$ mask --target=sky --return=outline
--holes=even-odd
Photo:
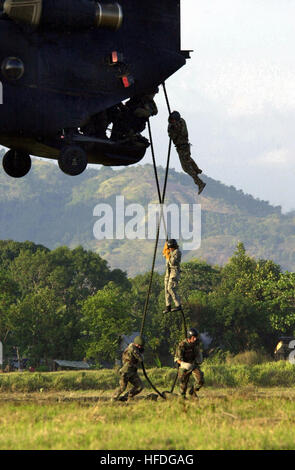
[[[182,0],[182,49],[194,50],[188,63],[166,82],[172,109],[178,109],[187,122],[192,146],[192,155],[205,174],[226,184],[233,186],[274,205],[281,205],[284,213],[295,209],[295,137],[294,133],[295,111],[295,1],[289,0]],[[151,121],[157,150],[157,160],[160,164],[165,165],[167,138],[167,113],[163,96],[157,96],[159,115]],[[177,155],[173,152],[171,167],[181,170]],[[147,162],[147,156],[142,163]]]

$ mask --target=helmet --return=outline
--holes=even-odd
[[[168,248],[177,248],[178,246],[177,241],[175,239],[171,239],[167,241],[167,244]]]
[[[159,94],[159,88],[157,87],[153,88],[152,88],[146,91],[145,96],[150,96],[154,97],[158,92]]]
[[[178,121],[181,119],[181,116],[179,112],[178,111],[174,111],[170,114],[169,119],[169,121],[173,120]]]
[[[193,336],[198,337],[199,335],[199,334],[198,330],[194,328],[190,328],[187,333],[187,338],[189,339]]]
[[[159,93],[159,87],[154,87],[156,88],[152,88],[149,92],[149,94],[155,94]]]
[[[138,345],[144,347],[145,342],[142,336],[136,336],[133,341],[133,343]]]

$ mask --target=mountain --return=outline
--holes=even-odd
[[[125,208],[129,211],[136,210],[138,226],[146,220],[148,204],[158,202],[153,169],[151,165],[141,165],[115,170],[111,168],[89,169],[78,177],[71,177],[63,174],[55,164],[34,159],[32,170],[26,177],[19,180],[12,179],[0,171],[0,239],[12,239],[16,241],[29,240],[50,248],[66,245],[72,248],[80,244],[86,248],[97,252],[108,261],[111,268],[120,268],[127,271],[129,275],[146,272],[151,268],[154,240],[143,239],[139,240],[124,239],[104,240],[95,239],[93,231],[97,226],[99,210],[106,223],[102,228],[108,231],[113,231],[112,219],[123,217],[123,208],[116,209],[116,197],[124,198]],[[197,196],[197,188],[188,175],[171,170],[169,175],[166,204],[176,204],[176,215],[172,220],[176,222],[179,204],[188,204],[192,211],[193,204],[201,204],[202,239],[200,249],[182,252],[184,261],[197,257],[213,264],[223,265],[232,254],[238,241],[244,242],[247,251],[257,258],[265,258],[275,260],[285,270],[295,271],[295,212],[283,215],[280,207],[273,207],[267,202],[256,199],[231,186],[229,187],[204,175],[203,179],[208,184],[201,196]],[[161,253],[165,240],[160,240],[155,268],[162,272],[165,263]],[[132,219],[131,214],[116,225],[114,231],[122,231],[127,222]],[[159,167],[159,179],[162,186],[164,178],[164,169]],[[97,212],[93,215],[95,206]]]

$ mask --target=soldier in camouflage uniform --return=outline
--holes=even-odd
[[[124,351],[122,357],[123,366],[120,370],[120,386],[114,395],[113,399],[117,400],[120,396],[126,389],[129,382],[133,385],[130,391],[125,394],[123,398],[131,398],[133,397],[142,391],[143,387],[142,381],[138,375],[137,371],[139,364],[143,361],[144,341],[141,336],[137,336],[134,340]]]
[[[174,361],[178,363],[179,367],[178,377],[180,386],[181,396],[185,398],[190,376],[193,376],[195,384],[190,389],[189,394],[193,397],[197,397],[197,392],[204,384],[204,375],[200,368],[200,365],[203,360],[201,349],[201,345],[198,331],[194,328],[191,328],[188,332],[187,339],[180,342],[178,345]]]
[[[112,138],[114,140],[126,139],[135,140],[147,140],[140,134],[145,130],[147,121],[150,117],[158,114],[157,106],[154,100],[155,95],[159,92],[158,88],[146,94],[142,95],[138,95],[128,100],[125,105],[121,105],[120,111],[115,118],[113,123]]]
[[[166,308],[163,313],[173,312],[181,310],[181,303],[179,295],[177,289],[180,276],[180,272],[181,252],[176,241],[177,240],[172,239],[167,241],[167,246],[169,253],[166,263],[166,270],[164,282],[165,288],[165,294]],[[175,307],[171,309],[171,301],[173,300]]]
[[[170,114],[169,118],[168,133],[176,148],[177,152],[179,156],[180,162],[184,171],[193,178],[194,182],[198,185],[199,189],[198,194],[201,194],[206,185],[199,177],[198,175],[202,173],[202,172],[194,161],[191,156],[190,148],[190,144],[188,140],[188,132],[185,120],[180,116],[179,112],[175,111]]]

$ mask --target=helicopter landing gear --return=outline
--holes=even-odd
[[[88,162],[86,152],[80,147],[76,145],[69,145],[61,149],[60,156],[58,162],[60,169],[65,173],[69,175],[74,176],[81,174],[86,168]]]
[[[26,175],[30,171],[31,167],[31,159],[30,155],[24,152],[11,149],[4,155],[2,162],[3,168],[6,173],[10,176],[16,178],[20,178]]]

